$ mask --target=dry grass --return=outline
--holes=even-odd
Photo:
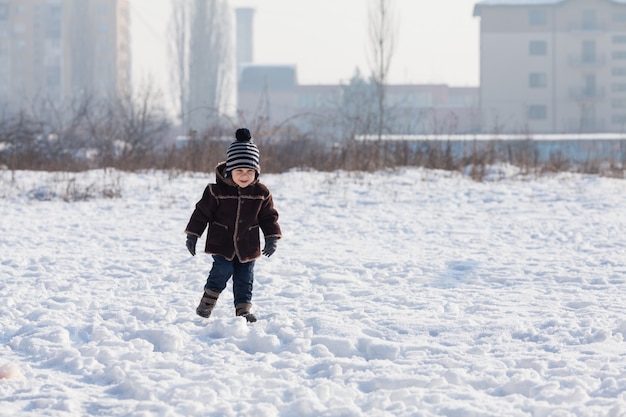
[[[54,126],[21,114],[10,120],[0,120],[0,171],[35,170],[69,173],[88,170],[113,168],[118,171],[165,170],[176,176],[183,172],[212,172],[215,166],[224,159],[226,149],[234,131],[232,122],[214,126],[201,133],[191,132],[183,146],[167,145],[168,139],[174,137],[171,127],[161,118],[149,112],[141,113],[134,119],[118,118],[129,113],[118,105],[105,112],[85,107],[61,126]],[[586,159],[574,161],[567,157],[567,145],[546,155],[537,143],[529,140],[512,142],[496,141],[455,142],[451,141],[406,141],[378,140],[360,141],[337,138],[320,138],[311,133],[301,134],[292,127],[287,129],[259,129],[255,139],[261,151],[263,172],[278,173],[294,169],[312,169],[320,171],[333,171],[338,170],[367,172],[407,166],[462,172],[477,181],[483,181],[494,164],[507,164],[518,167],[523,175],[539,175],[567,171],[624,178],[625,160],[608,157],[600,159],[590,153]],[[119,197],[118,187],[110,181],[92,186],[79,186],[68,178],[64,193],[67,200],[89,199],[93,196]],[[614,143],[615,155],[626,155],[626,143]]]

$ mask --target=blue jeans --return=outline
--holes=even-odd
[[[231,262],[219,255],[213,255],[214,262],[206,283],[204,288],[210,290],[220,293],[225,289],[228,281],[232,275],[233,281],[233,288],[234,302],[235,306],[242,303],[251,303],[254,277],[254,272],[253,272],[255,261],[245,263],[241,263],[236,256]]]

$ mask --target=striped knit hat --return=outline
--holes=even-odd
[[[227,177],[234,169],[241,168],[250,168],[255,170],[258,176],[260,173],[260,156],[259,151],[252,138],[249,130],[245,128],[241,128],[236,131],[236,141],[231,143],[227,151],[226,170],[225,169]]]

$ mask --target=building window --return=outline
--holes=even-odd
[[[613,15],[613,21],[616,22],[626,22],[626,13],[617,13]]]
[[[60,6],[53,5],[48,7],[45,21],[46,35],[47,38],[51,38],[53,39],[61,37],[62,29],[62,11]]]
[[[0,20],[7,20],[9,15],[9,6],[6,4],[0,4]]]
[[[532,105],[528,106],[528,118],[531,120],[543,120],[547,119],[547,107],[544,105]]]
[[[614,67],[616,68],[612,68],[612,75],[615,76],[626,76],[626,67]]]
[[[616,60],[626,60],[626,51],[613,51],[612,54],[612,58]]]
[[[586,40],[588,41],[583,41],[581,46],[582,50],[582,63],[592,63],[596,62],[596,45],[595,41]]]
[[[529,87],[532,88],[545,88],[547,85],[547,75],[544,73],[530,73],[529,76]]]
[[[529,24],[534,26],[545,25],[547,24],[547,14],[545,10],[533,9],[532,8],[529,12]]]
[[[584,10],[582,16],[582,29],[585,30],[593,30],[597,29],[596,18],[596,11],[594,10]]]
[[[613,83],[611,87],[612,92],[626,92],[626,83]]]
[[[616,44],[622,44],[626,43],[626,35],[616,35],[612,37],[612,42]]]
[[[545,41],[530,41],[529,46],[529,54],[535,56],[547,55],[547,42]]]
[[[596,82],[596,78],[595,74],[587,74],[583,76],[584,84],[583,91],[582,89],[583,96],[588,97],[595,97],[597,94]]]
[[[61,71],[60,67],[50,67],[46,69],[46,86],[49,88],[56,88],[60,86],[61,84]]]
[[[611,119],[612,123],[617,124],[625,124],[626,122],[626,114],[623,114],[619,115],[613,115]]]
[[[612,102],[612,108],[617,109],[626,109],[626,99],[613,99]]]

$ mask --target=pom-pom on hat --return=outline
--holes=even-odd
[[[235,136],[237,140],[237,141],[244,142],[251,140],[251,135],[250,131],[246,128],[241,128],[236,131]]]
[[[240,128],[235,132],[236,141],[231,143],[227,151],[226,170],[226,174],[228,177],[234,169],[241,168],[247,168],[254,169],[259,176],[260,172],[260,156],[259,151],[251,136],[250,131],[245,128]]]

